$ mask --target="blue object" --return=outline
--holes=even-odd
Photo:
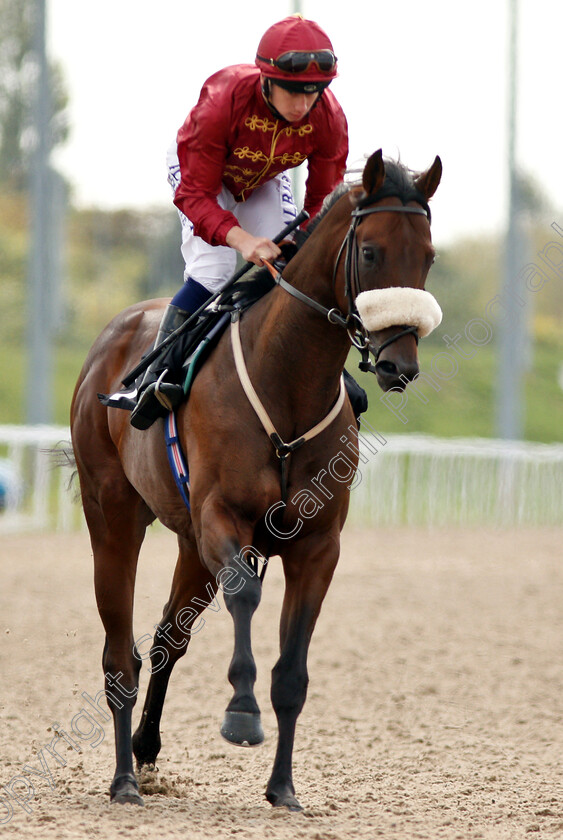
[[[21,497],[22,489],[21,482],[11,462],[6,459],[0,459],[0,511],[5,510],[7,505],[8,501],[12,502],[12,506],[18,502]]]
[[[165,421],[165,436],[168,458],[175,482],[186,506],[191,511],[189,497],[189,473],[184,454],[178,436],[177,424],[175,412],[170,412]]]
[[[171,301],[171,304],[191,314],[201,307],[213,294],[198,282],[192,278],[188,278],[179,291],[174,296]]]

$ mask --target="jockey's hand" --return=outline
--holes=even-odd
[[[240,227],[236,226],[228,231],[226,238],[227,245],[237,250],[242,256],[245,261],[252,262],[259,266],[263,266],[263,260],[267,260],[271,262],[281,253],[280,248],[271,240],[265,237],[256,237],[247,232]]]

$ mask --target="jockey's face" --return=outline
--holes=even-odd
[[[280,87],[273,82],[270,89],[270,101],[274,108],[289,122],[297,122],[303,119],[311,109],[318,98],[319,92],[310,93],[292,92]]]

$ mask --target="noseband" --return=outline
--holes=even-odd
[[[376,365],[382,351],[390,345],[404,336],[412,333],[418,345],[418,326],[407,326],[383,342],[374,354],[375,364],[369,360],[369,336],[358,312],[355,301],[361,290],[359,285],[358,248],[356,236],[357,227],[365,216],[380,212],[405,213],[426,216],[431,221],[430,209],[422,194],[409,195],[408,200],[416,200],[422,206],[416,207],[394,205],[372,206],[378,201],[391,196],[403,199],[395,193],[381,191],[362,200],[357,208],[351,212],[352,222],[339,250],[333,270],[333,289],[335,285],[338,269],[342,256],[345,250],[345,295],[348,300],[348,314],[345,318],[338,309],[334,308],[330,310],[292,286],[283,279],[278,272],[275,282],[295,297],[323,314],[332,323],[345,328],[353,345],[359,350],[362,357],[359,366],[362,371],[376,372]]]

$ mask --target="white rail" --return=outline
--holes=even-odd
[[[0,533],[36,530],[48,530],[71,531],[81,527],[83,520],[80,507],[76,502],[77,485],[69,490],[73,467],[62,458],[65,447],[70,450],[70,433],[68,427],[46,426],[0,426],[0,456],[10,464],[13,481],[7,488],[4,510],[0,514]]]
[[[417,435],[391,436],[384,444],[368,435],[365,442],[371,441],[378,452],[374,455],[362,444],[360,450],[368,460],[360,466],[362,480],[352,494],[350,519],[367,526],[398,525],[538,526],[563,525],[563,445],[479,439],[441,439]]]
[[[350,522],[365,526],[411,525],[434,526],[456,525],[513,527],[518,526],[563,526],[563,446],[476,439],[441,439],[416,435],[378,437],[361,433],[360,441],[360,468],[351,495]],[[84,527],[81,507],[77,500],[78,482],[69,489],[73,468],[61,455],[65,448],[70,448],[69,428],[49,426],[0,426],[0,458],[8,463],[13,480],[5,497],[5,507],[0,513],[0,532],[38,530],[72,531]],[[324,496],[312,484],[310,490],[322,505]],[[339,477],[345,475],[344,461],[340,466]],[[342,454],[349,454],[343,443]]]

